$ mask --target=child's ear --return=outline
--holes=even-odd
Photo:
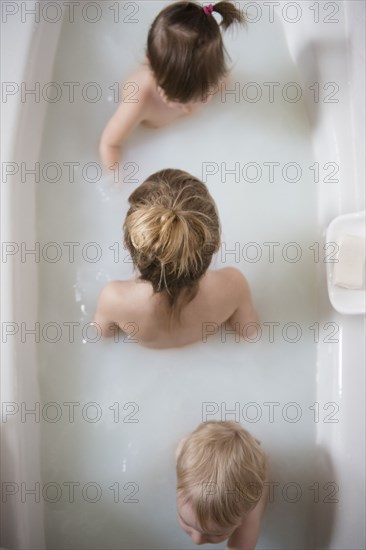
[[[184,444],[188,438],[188,435],[186,435],[180,440],[176,448],[175,453],[175,457],[176,461],[177,461],[182,450]]]

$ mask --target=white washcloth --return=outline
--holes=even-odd
[[[365,246],[366,240],[365,238],[352,235],[346,235],[338,240],[339,249],[338,254],[338,263],[334,263],[333,280],[334,285],[350,289],[363,289],[365,286]]]

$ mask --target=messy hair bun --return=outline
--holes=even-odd
[[[148,35],[147,54],[150,66],[158,86],[162,89],[168,100],[184,103],[195,101],[203,101],[211,90],[227,73],[224,46],[220,26],[225,30],[235,24],[242,24],[246,21],[243,13],[229,0],[224,0],[212,5],[209,13],[202,6],[194,2],[184,1],[175,2],[161,11],[153,22]],[[217,12],[223,18],[219,24],[212,15],[211,11]]]
[[[135,190],[129,198],[130,208],[127,214],[124,226],[125,243],[135,265],[141,273],[141,279],[151,282],[154,292],[166,292],[171,306],[176,305],[181,294],[185,291],[188,302],[196,294],[199,280],[209,267],[213,255],[219,246],[220,236],[220,226],[215,204],[205,185],[188,173],[178,170],[167,169],[154,174]]]

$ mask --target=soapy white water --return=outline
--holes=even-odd
[[[243,30],[227,33],[225,41],[233,63],[230,87],[240,86],[240,101],[232,94],[216,97],[201,113],[159,130],[139,128],[126,144],[122,161],[123,184],[114,185],[112,175],[104,175],[94,183],[90,181],[98,171],[87,163],[100,163],[97,149],[101,131],[116,108],[114,82],[124,81],[143,58],[148,26],[166,3],[151,1],[122,5],[121,15],[137,22],[113,22],[112,3],[103,2],[103,18],[93,25],[76,16],[74,23],[64,23],[52,79],[63,86],[62,100],[49,105],[40,163],[57,162],[63,168],[60,182],[41,181],[38,188],[38,238],[41,244],[57,242],[63,252],[59,262],[42,261],[40,268],[40,326],[51,322],[59,325],[59,342],[40,342],[39,370],[42,404],[54,402],[59,406],[45,409],[42,427],[43,486],[50,482],[59,484],[49,489],[45,511],[47,549],[180,549],[195,547],[178,525],[175,508],[175,448],[179,440],[205,419],[240,420],[261,442],[271,457],[274,497],[266,509],[258,548],[309,549],[312,543],[312,519],[316,474],[313,469],[315,446],[315,425],[316,308],[314,244],[318,239],[316,224],[316,194],[309,126],[302,101],[285,101],[282,92],[288,83],[299,81],[288,51],[280,22],[259,21]],[[233,335],[222,332],[208,340],[182,349],[148,350],[128,340],[90,342],[96,333],[87,325],[92,319],[99,291],[107,281],[131,277],[133,269],[122,246],[122,227],[129,195],[150,173],[167,167],[183,169],[205,180],[219,208],[224,244],[214,260],[214,268],[232,264],[241,269],[250,282],[257,310],[264,325],[261,338],[255,343],[236,342]],[[80,90],[87,83],[96,82],[102,91],[101,100],[93,103],[82,99]],[[65,82],[76,82],[74,103],[69,102]],[[230,170],[239,162],[240,177],[227,173],[225,181],[222,163]],[[68,163],[76,162],[74,181],[70,182]],[[303,173],[296,183],[294,164],[298,163]],[[274,82],[274,102],[269,101],[269,82]],[[52,340],[56,330],[50,327],[45,339]],[[75,323],[74,342],[70,342],[71,323]],[[289,97],[296,95],[296,88],[287,87]],[[248,101],[261,92],[263,97],[256,102]],[[70,482],[78,483],[71,498]],[[273,180],[268,163],[275,163]],[[83,91],[93,97],[92,86]],[[320,422],[325,414],[320,403]],[[74,422],[68,421],[73,407]],[[51,423],[56,413],[62,418]],[[289,261],[301,253],[297,262]]]

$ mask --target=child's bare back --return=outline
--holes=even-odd
[[[124,224],[124,241],[135,267],[140,273],[140,277],[124,281],[111,282],[101,292],[94,321],[100,326],[103,336],[113,336],[117,327],[127,333],[136,341],[145,346],[156,348],[179,347],[199,341],[216,332],[226,320],[242,337],[250,339],[257,330],[257,318],[251,300],[249,285],[239,269],[229,267],[214,271],[209,270],[213,255],[220,249],[220,223],[215,203],[204,183],[193,176],[180,170],[166,169],[152,175],[132,193],[129,199],[130,206]]]
[[[171,319],[169,305],[165,294],[154,294],[150,283],[136,279],[111,282],[103,290],[100,296],[97,310],[94,320],[100,327],[104,336],[114,336],[117,327],[131,336],[131,340],[149,348],[167,348],[183,346],[207,339],[209,335],[216,333],[222,323],[227,321],[230,327],[242,336],[250,337],[256,329],[257,318],[251,300],[249,286],[240,271],[234,268],[225,268],[215,271],[209,271],[200,279],[198,291],[194,299],[182,308],[179,319]]]

